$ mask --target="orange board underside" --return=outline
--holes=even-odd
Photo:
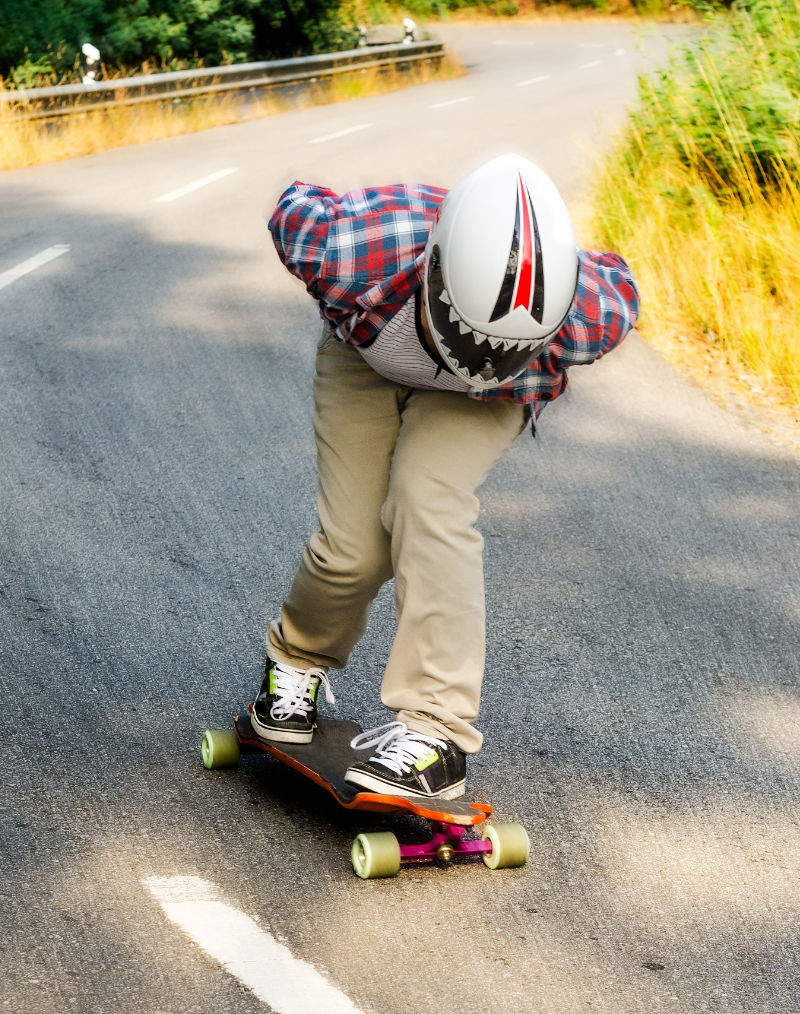
[[[343,799],[326,779],[294,757],[282,751],[277,746],[261,740],[243,736],[239,730],[239,737],[242,744],[271,755],[330,793],[340,805],[347,809],[387,813],[392,812],[409,812],[426,819],[464,826],[471,826],[483,823],[493,810],[490,804],[473,802],[467,803],[461,802],[458,808],[463,808],[464,812],[453,812],[447,809],[449,801],[427,801],[370,792],[359,792],[350,800]]]

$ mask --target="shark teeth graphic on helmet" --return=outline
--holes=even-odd
[[[500,382],[498,378],[493,378],[487,381],[482,376],[480,371],[472,372],[467,366],[463,366],[453,357],[448,355],[446,358],[453,372],[468,381],[480,381],[482,387],[490,387],[499,386]]]
[[[481,332],[469,325],[457,312],[447,291],[443,287],[437,298],[448,308],[447,316],[449,324],[443,326],[454,338],[456,333],[462,339],[469,335],[474,343],[475,355],[469,354],[465,345],[461,356],[468,361],[467,365],[461,362],[456,352],[447,348],[445,342],[443,347],[437,342],[440,354],[445,358],[452,373],[468,382],[472,386],[483,388],[498,387],[508,379],[507,371],[500,370],[488,380],[486,376],[488,364],[494,370],[497,365],[493,360],[498,350],[519,354],[529,350],[535,351],[541,343],[537,341],[508,339]]]

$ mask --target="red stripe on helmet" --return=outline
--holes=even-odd
[[[533,280],[533,232],[532,207],[520,173],[519,178],[519,196],[522,213],[522,241],[521,246],[517,290],[513,308],[522,306],[529,312],[531,311]]]

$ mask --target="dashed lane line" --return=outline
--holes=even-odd
[[[475,96],[470,95],[468,96],[464,96],[448,100],[433,104],[429,107],[432,109],[438,109],[472,100]]]
[[[238,168],[225,168],[195,181],[185,186],[155,198],[154,202],[158,203],[171,202],[230,175],[237,172]]]
[[[34,271],[55,259],[70,251],[70,245],[56,244],[44,250],[0,274],[0,289],[4,288],[25,275]]]
[[[151,876],[142,882],[160,905],[168,919],[175,924],[195,943],[277,1014],[361,1014],[348,997],[337,989],[310,964],[293,956],[289,949],[279,942],[247,915],[225,902],[215,885],[197,876]]]
[[[312,139],[309,143],[314,144],[323,143],[354,133],[372,127],[374,123],[364,123],[349,127],[339,131]]]
[[[516,83],[516,87],[523,87],[539,83],[550,79],[552,75],[541,75],[536,77],[523,80]]]
[[[600,65],[604,62],[601,60],[594,61],[579,65],[578,70],[586,70]]]

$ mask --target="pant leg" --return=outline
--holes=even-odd
[[[466,753],[478,751],[483,736],[475,729],[485,657],[485,619],[482,538],[474,526],[480,509],[475,490],[526,425],[523,406],[502,400],[476,401],[460,393],[416,391],[406,400],[393,460],[388,493],[382,514],[384,525],[391,538],[391,553],[396,585],[397,632],[382,684],[382,702],[412,728],[451,739]]]
[[[301,667],[312,665],[344,668],[352,648],[365,631],[370,607],[381,585],[392,576],[389,537],[379,518],[387,492],[391,463],[400,426],[400,406],[409,391],[379,376],[363,360],[357,350],[328,337],[318,349],[314,393],[314,424],[318,464],[318,509],[320,528],[308,543],[278,621],[270,626],[267,649],[272,658]]]

